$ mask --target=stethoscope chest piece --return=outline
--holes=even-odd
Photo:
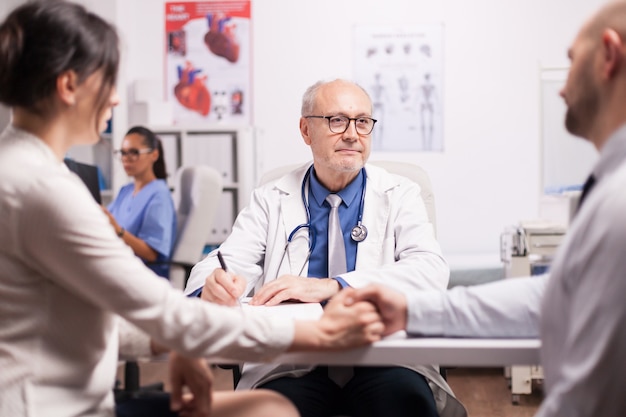
[[[351,233],[351,238],[356,242],[361,242],[365,240],[367,236],[368,232],[366,227],[365,226],[361,224],[357,224],[352,228]]]

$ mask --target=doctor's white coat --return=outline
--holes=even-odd
[[[368,229],[368,237],[358,245],[355,271],[340,275],[351,287],[362,287],[372,283],[384,284],[406,294],[421,290],[446,290],[449,278],[449,268],[442,255],[417,184],[403,177],[391,174],[379,167],[366,165],[367,182],[362,222]],[[255,189],[249,206],[243,209],[236,220],[231,234],[219,248],[231,272],[246,278],[249,282],[245,294],[284,274],[298,275],[301,269],[306,277],[308,267],[306,263],[309,248],[308,228],[300,228],[285,251],[288,236],[297,226],[308,222],[306,211],[301,195],[304,175],[309,167],[309,163],[288,174]],[[405,366],[427,377],[441,416],[464,416],[466,411],[457,400],[435,366]],[[299,376],[307,373],[311,368],[294,365],[266,364],[245,364],[238,389],[251,388],[281,376]],[[205,277],[220,266],[214,251],[194,267],[185,292],[189,294],[204,285]]]

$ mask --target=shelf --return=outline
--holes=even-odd
[[[254,136],[254,128],[247,126],[223,125],[218,123],[211,125],[152,125],[148,127],[159,136],[163,144],[166,165],[170,176],[168,180],[171,187],[173,186],[173,173],[182,166],[199,165],[207,165],[216,169],[222,174],[224,182],[221,202],[215,225],[208,233],[207,244],[214,245],[221,243],[229,234],[236,216],[247,203],[256,177],[254,158],[255,147]]]

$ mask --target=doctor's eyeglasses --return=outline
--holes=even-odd
[[[320,118],[327,119],[330,131],[334,133],[343,133],[347,131],[351,121],[354,121],[355,127],[358,134],[363,135],[369,135],[372,131],[377,120],[369,117],[363,117],[351,118],[341,115],[329,116],[325,116],[309,115],[304,118]]]

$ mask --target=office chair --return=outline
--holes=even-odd
[[[192,268],[201,258],[206,243],[209,230],[213,227],[222,195],[223,185],[222,177],[218,170],[208,166],[188,166],[179,168],[176,175],[173,197],[177,215],[177,237],[172,254],[170,264],[175,267],[170,270],[170,280],[173,286],[184,289]]]
[[[207,240],[208,232],[213,225],[218,209],[223,187],[222,175],[214,168],[207,166],[186,166],[178,169],[175,175],[173,198],[177,216],[177,236],[169,265],[173,266],[170,271],[170,281],[172,285],[184,288],[189,277],[192,268],[201,258]],[[124,370],[124,387],[116,387],[116,398],[123,400],[127,398],[136,398],[143,395],[154,395],[163,391],[164,384],[160,382],[140,387],[140,375],[138,361],[127,361]]]
[[[424,202],[429,220],[433,226],[433,229],[436,237],[436,222],[435,199],[430,179],[426,171],[418,165],[412,163],[395,161],[382,161],[369,161],[370,164],[383,168],[391,173],[403,176],[411,180],[419,185],[421,189],[421,195]]]

